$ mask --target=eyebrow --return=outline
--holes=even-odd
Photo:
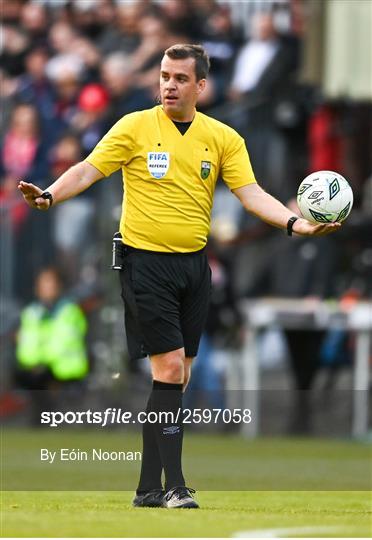
[[[189,75],[188,75],[185,73],[179,72],[181,73],[176,73],[175,76],[178,77],[184,77],[188,79],[189,79]],[[164,75],[169,75],[169,72],[165,71],[166,70],[161,70],[161,74]]]

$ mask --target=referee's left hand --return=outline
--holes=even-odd
[[[20,181],[17,188],[21,191],[26,202],[31,208],[35,208],[43,211],[48,210],[50,205],[50,201],[45,199],[39,196],[43,193],[43,190],[31,183],[23,182],[25,181]]]
[[[341,225],[339,222],[323,224],[318,224],[312,223],[302,218],[297,219],[293,226],[293,233],[305,236],[324,236],[335,232],[340,229]]]

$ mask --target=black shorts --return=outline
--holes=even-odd
[[[129,353],[132,360],[146,356],[164,353],[184,347],[186,357],[196,356],[201,335],[207,318],[210,294],[211,275],[205,250],[186,254],[167,253],[139,250],[126,246],[124,250],[124,267],[120,274],[122,293],[125,309],[125,323]]]

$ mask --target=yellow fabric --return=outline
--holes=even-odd
[[[87,375],[89,367],[85,341],[85,336],[87,329],[87,322],[85,316],[79,307],[71,302],[62,300],[49,312],[41,303],[34,303],[26,307],[21,314],[21,322],[17,337],[17,344],[16,353],[19,364],[25,369],[31,369],[41,365],[48,366],[54,377],[59,380],[67,380],[82,379]]]
[[[87,158],[89,162],[106,176],[121,168],[123,173],[124,193],[120,230],[124,243],[140,249],[165,252],[192,252],[203,248],[206,244],[210,226],[210,216],[216,182],[220,174],[230,190],[256,182],[244,141],[233,129],[197,111],[191,126],[183,136],[164,112],[160,105],[151,109],[126,115],[113,126]],[[159,172],[165,176],[155,178]]]

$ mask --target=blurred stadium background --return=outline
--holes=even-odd
[[[212,67],[207,89],[200,100],[199,109],[233,126],[244,136],[258,181],[267,190],[295,210],[297,185],[310,172],[322,169],[339,171],[350,181],[356,201],[351,216],[336,236],[316,239],[289,238],[246,214],[220,181],[217,187],[209,249],[213,278],[212,307],[186,404],[190,406],[252,406],[256,415],[254,425],[245,431],[249,435],[368,436],[368,404],[372,306],[372,3],[367,0],[246,0],[238,2],[209,0],[119,1],[110,0],[40,1],[6,0],[2,1],[0,169],[1,273],[1,419],[8,425],[26,426],[33,422],[30,400],[41,406],[36,391],[53,392],[54,404],[85,408],[121,405],[124,396],[126,407],[141,408],[143,393],[150,383],[146,362],[129,363],[125,346],[122,309],[117,274],[110,271],[112,234],[118,229],[122,195],[120,173],[101,182],[82,195],[46,213],[30,212],[16,188],[20,178],[45,188],[68,167],[88,155],[103,134],[122,115],[157,103],[158,65],[165,48],[176,42],[201,42],[210,54]],[[88,322],[86,341],[90,372],[78,381],[61,380],[43,364],[45,380],[31,392],[20,373],[16,339],[22,311],[35,297],[34,286],[41,271],[55,266],[63,278],[63,294],[80,306]]]

